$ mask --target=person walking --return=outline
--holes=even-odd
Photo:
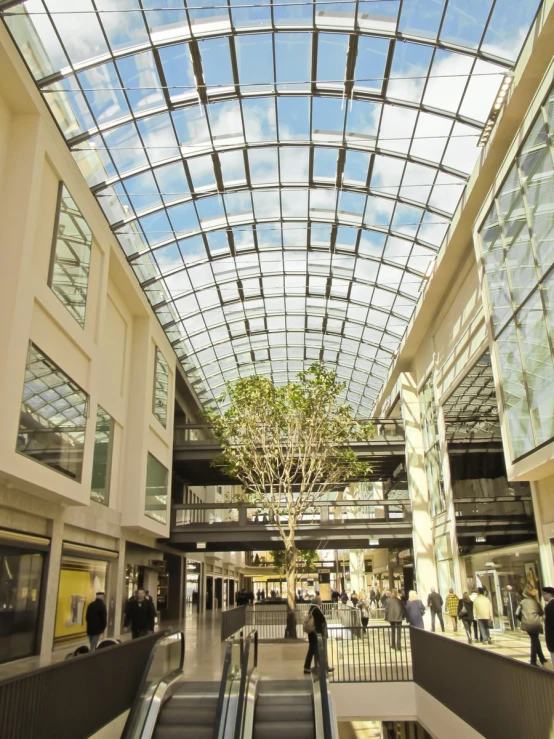
[[[348,601],[348,595],[346,591],[344,589],[341,594],[340,599],[343,605],[346,605]]]
[[[316,667],[319,663],[317,645],[317,634],[321,635],[323,643],[323,657],[327,672],[333,672],[335,668],[329,668],[327,664],[327,626],[326,619],[322,611],[316,604],[312,604],[304,622],[304,630],[308,637],[309,644],[304,666],[304,674],[310,674],[312,658],[315,658]]]
[[[546,645],[551,657],[552,663],[554,667],[554,588],[549,586],[542,588],[543,597],[546,603],[544,611],[545,613],[545,633]]]
[[[391,630],[390,639],[390,648],[397,651],[401,651],[401,639],[402,621],[404,617],[404,607],[396,589],[393,589],[386,604],[384,618],[389,622]]]
[[[374,588],[372,587],[370,591],[369,598],[370,596],[370,603],[371,607],[373,607],[376,599],[376,594]]]
[[[353,591],[351,595],[351,599],[352,605],[353,607],[357,607],[359,600],[359,598],[355,591]]]
[[[458,608],[460,599],[458,597],[454,592],[453,588],[449,588],[449,593],[446,598],[445,605],[446,612],[450,615],[453,623],[453,630],[456,631],[458,630]]]
[[[480,633],[480,641],[484,643],[487,642],[492,645],[489,627],[489,622],[493,620],[493,611],[491,602],[484,593],[484,590],[481,586],[478,590],[478,594],[474,601],[474,617],[478,625]]]
[[[107,611],[104,599],[104,592],[97,592],[95,600],[90,603],[87,608],[86,614],[87,634],[89,638],[90,646],[90,651],[95,650],[99,641],[101,634],[105,631],[107,624]]]
[[[480,634],[477,622],[474,615],[472,623],[473,630],[474,634],[474,640],[476,641],[478,640],[483,641],[480,638]],[[469,595],[473,604],[478,594],[476,590],[472,590]]]
[[[140,588],[137,592],[137,600],[130,602],[126,611],[124,623],[124,629],[130,626],[133,639],[147,635],[154,631],[155,611],[152,600],[146,599],[144,590]]]
[[[434,587],[431,587],[431,592],[428,597],[427,604],[430,609],[431,615],[431,628],[432,632],[435,632],[435,620],[437,616],[444,634],[445,630],[444,621],[442,613],[443,600],[441,595],[437,592]]]
[[[425,612],[425,607],[414,589],[409,592],[408,600],[405,607],[406,615],[406,619],[411,627],[412,626],[417,628],[424,629],[423,615]]]
[[[536,666],[537,664],[537,656],[543,666],[547,661],[543,653],[539,635],[543,633],[542,618],[544,614],[542,607],[537,599],[538,591],[527,584],[523,593],[523,598],[518,608],[518,613],[521,619],[521,630],[526,632],[530,639],[530,664]]]
[[[385,591],[382,596],[381,601],[381,607],[385,609],[390,596],[390,595],[389,591]]]
[[[363,590],[360,594],[359,606],[361,613],[361,620],[364,631],[367,630],[368,623],[369,621],[371,604]]]
[[[468,638],[468,643],[472,645],[472,637],[471,632],[472,624],[474,621],[474,611],[473,602],[468,592],[467,591],[463,593],[462,598],[458,600],[457,616],[462,622]]]

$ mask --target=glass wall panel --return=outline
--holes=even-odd
[[[30,343],[28,353],[17,443],[17,451],[75,480],[80,481],[82,470],[88,397],[71,379],[34,344]]]
[[[49,280],[50,287],[80,325],[84,327],[92,241],[92,233],[79,209],[65,186],[60,182],[60,191],[58,201],[58,207]]]
[[[99,405],[97,411],[91,487],[91,499],[96,501],[105,505],[109,505],[109,500],[111,476],[111,470],[113,443],[114,425],[113,418]]]
[[[554,438],[554,403],[551,390],[554,383],[554,316],[551,296],[554,248],[554,129],[550,110],[554,102],[554,94],[551,90],[479,229],[478,247],[481,252],[489,298],[504,406],[512,457],[517,459]]]
[[[97,593],[106,591],[107,562],[64,556],[61,563],[55,624],[54,647],[68,643],[73,642],[77,639],[86,639],[86,611],[89,605],[95,598]]]
[[[169,367],[160,350],[156,348],[155,369],[154,399],[153,409],[154,415],[166,429],[167,423],[168,386]]]
[[[150,453],[148,453],[147,464],[146,486],[145,501],[145,515],[146,515],[163,524],[167,523],[167,502],[168,470]]]
[[[37,637],[44,554],[38,552],[29,552],[9,547],[0,547],[0,663],[31,656],[37,652]]]

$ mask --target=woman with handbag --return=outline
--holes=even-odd
[[[474,612],[473,603],[468,592],[464,592],[462,598],[459,600],[457,612],[458,617],[462,622],[468,638],[468,643],[472,645],[471,628],[474,618]]]
[[[537,656],[542,666],[547,661],[543,654],[539,636],[543,631],[542,617],[544,616],[544,612],[540,604],[537,599],[538,594],[537,590],[528,585],[524,588],[523,598],[516,612],[521,621],[521,629],[529,634],[531,651],[530,652],[530,661],[531,665],[537,665]]]
[[[423,615],[425,612],[425,607],[419,598],[417,592],[413,590],[410,590],[408,600],[405,606],[406,618],[410,626],[413,626],[417,628],[424,629]]]

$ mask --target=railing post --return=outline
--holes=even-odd
[[[247,524],[247,507],[248,506],[244,505],[239,508],[238,514],[238,518],[239,526],[246,526]]]
[[[327,504],[321,504],[320,513],[320,522],[321,524],[330,522],[329,521],[329,505]]]

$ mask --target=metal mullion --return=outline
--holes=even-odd
[[[495,10],[497,4],[497,0],[493,0],[490,10],[483,29],[482,35],[477,48],[477,55],[482,54],[482,48],[484,41],[486,35]],[[509,68],[513,68],[515,64],[511,63]]]

